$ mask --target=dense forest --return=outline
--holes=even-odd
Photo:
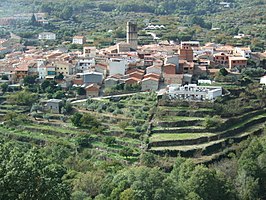
[[[265,137],[259,139],[257,138],[247,140],[239,145],[236,152],[231,154],[229,159],[225,159],[210,165],[207,167],[203,165],[195,165],[191,160],[178,157],[175,162],[173,168],[168,168],[165,162],[166,158],[161,159],[150,153],[143,153],[140,158],[140,163],[136,166],[126,166],[110,161],[106,161],[100,164],[92,161],[94,155],[89,151],[82,152],[82,157],[73,155],[68,148],[61,146],[56,146],[50,145],[43,148],[2,140],[0,147],[0,170],[1,188],[0,199],[69,199],[72,192],[72,198],[77,200],[94,198],[98,200],[113,199],[162,199],[179,199],[196,200],[211,199],[215,200],[232,199],[264,199],[266,188],[266,162]]]

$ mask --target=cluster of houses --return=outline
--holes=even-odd
[[[211,43],[207,43],[202,47],[198,41],[184,41],[178,44],[163,42],[165,43],[147,45],[141,46],[137,46],[137,36],[136,25],[132,23],[128,23],[127,32],[127,42],[122,42],[104,49],[97,49],[96,47],[86,45],[86,38],[83,36],[75,36],[72,43],[83,45],[83,51],[68,52],[63,49],[59,49],[51,51],[44,51],[36,47],[27,46],[25,51],[13,51],[6,54],[5,59],[0,60],[0,75],[7,75],[10,83],[20,83],[27,75],[36,75],[41,83],[44,79],[53,80],[59,75],[63,75],[64,78],[59,83],[63,89],[71,86],[78,87],[83,87],[86,91],[87,96],[98,96],[103,88],[112,88],[121,84],[132,85],[140,85],[142,91],[155,91],[159,89],[165,88],[169,85],[188,85],[192,83],[196,83],[199,78],[208,75],[214,76],[222,68],[226,68],[228,72],[240,73],[243,69],[247,67],[247,62],[253,55],[249,47],[236,47]],[[54,34],[45,33],[38,37],[46,40],[57,38]]]

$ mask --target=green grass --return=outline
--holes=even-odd
[[[29,125],[25,125],[22,127],[29,128],[34,128],[39,130],[42,131],[42,130],[47,131],[52,131],[50,132],[54,131],[59,132],[63,134],[66,134],[66,136],[69,134],[73,134],[75,135],[81,133],[82,131],[77,129],[76,131],[71,130],[71,129],[59,127],[53,126],[41,125],[35,124],[31,124]]]
[[[166,112],[169,111],[171,112],[176,111],[189,111],[187,112],[193,111],[191,112],[196,111],[213,111],[213,109],[211,108],[198,108],[194,109],[189,107],[177,107],[165,106],[161,106],[160,105],[159,110],[166,111]]]
[[[200,120],[204,120],[204,118],[196,117],[180,116],[171,116],[167,115],[169,116],[163,116],[156,119],[158,119],[164,121],[189,121]]]
[[[181,127],[166,127],[156,126],[151,130],[171,130],[186,129],[205,129],[205,127],[201,126],[195,126]]]
[[[57,143],[67,145],[73,145],[72,142],[71,142],[64,138],[60,138],[53,135],[51,135],[40,133],[25,131],[15,129],[15,130],[8,128],[4,127],[0,127],[0,132],[1,136],[9,136],[7,135],[23,137],[30,139],[28,140],[31,141],[31,139],[35,139],[43,141],[45,141],[53,143]]]
[[[202,137],[206,137],[214,135],[215,134],[209,133],[184,133],[176,134],[170,133],[167,133],[163,134],[153,134],[150,138],[150,142],[167,141],[175,140],[179,140],[196,139]]]

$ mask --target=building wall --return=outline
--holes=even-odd
[[[229,69],[239,68],[242,69],[246,67],[247,65],[247,60],[230,60],[229,58]]]
[[[164,77],[164,83],[168,85],[171,84],[182,84],[183,82],[183,76],[177,75],[168,75]]]
[[[214,60],[216,64],[221,65],[228,66],[229,60],[229,59],[228,55],[224,54],[220,54],[222,55],[216,55],[214,56]]]
[[[56,73],[57,75],[61,74],[65,75],[69,75],[73,74],[73,70],[72,70],[73,68],[71,64],[65,63],[56,63]]]
[[[143,81],[142,82],[142,89],[140,90],[145,91],[154,91],[158,90],[158,83],[159,83],[158,81],[150,80],[145,80]]]
[[[83,38],[73,38],[72,44],[73,43],[74,44],[78,44],[83,45],[85,43],[85,39]]]
[[[146,67],[146,72],[147,74],[151,73],[155,73],[156,74],[161,75],[161,70],[162,72],[161,68],[153,67],[148,67],[147,69]]]
[[[172,64],[168,64],[163,67],[163,72],[166,74],[176,74],[176,66]]]
[[[109,75],[111,76],[117,74],[125,75],[126,68],[126,64],[125,60],[116,60],[114,59],[110,61],[109,64]]]
[[[83,50],[83,56],[85,57],[89,57],[94,58],[96,55],[96,47],[84,47]]]
[[[83,76],[83,80],[85,84],[95,83],[102,84],[103,76],[103,75],[98,74],[94,73],[90,73],[88,74],[84,74]]]
[[[93,91],[89,90],[86,90],[86,94],[87,98],[88,96],[92,97],[96,97],[99,96],[99,90],[95,91],[97,90],[91,90]]]
[[[47,109],[50,110],[52,111],[50,112],[56,113],[60,113],[60,107],[59,103],[47,102]]]
[[[55,40],[56,39],[56,35],[52,33],[43,33],[39,34],[39,39],[42,40]]]
[[[106,88],[107,87],[112,87],[117,85],[118,83],[118,81],[117,80],[110,78],[112,79],[106,78],[108,79],[105,79],[104,83]]]
[[[165,62],[165,64],[172,64],[176,65],[176,71],[179,71],[179,59],[178,55],[174,55],[166,57]]]
[[[195,100],[213,100],[219,96],[223,95],[222,94],[222,88],[220,87],[214,87],[208,86],[210,87],[204,86],[199,86],[192,84],[193,85],[177,86],[170,86],[169,89],[169,96],[172,98],[182,99]]]
[[[215,99],[220,96],[222,95],[222,89],[216,89],[218,90],[209,91],[208,94],[208,99],[211,100]]]

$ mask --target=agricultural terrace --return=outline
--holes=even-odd
[[[199,158],[204,156],[212,159],[215,154],[219,154],[227,148],[228,152],[233,145],[245,139],[252,135],[259,135],[263,133],[266,120],[266,92],[258,87],[254,86],[244,89],[232,90],[229,96],[221,98],[214,102],[197,102],[160,100],[155,114],[152,120],[149,142],[149,150],[157,154],[175,156],[179,155],[189,157],[194,157]]]

